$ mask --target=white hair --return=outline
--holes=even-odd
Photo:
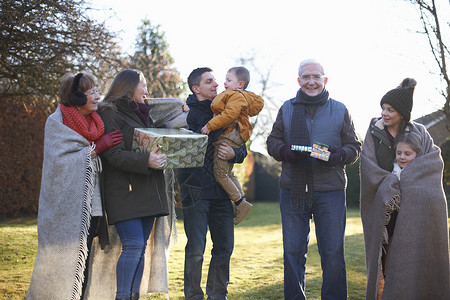
[[[323,66],[316,60],[314,59],[307,59],[305,60],[304,60],[300,63],[298,71],[298,75],[301,76],[301,71],[303,67],[310,64],[314,64],[319,65],[323,76],[325,74]]]

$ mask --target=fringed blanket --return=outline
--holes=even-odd
[[[166,187],[168,199],[172,199],[172,205],[169,205],[170,213],[168,216],[156,218],[155,223],[146,248],[144,270],[140,290],[141,298],[152,293],[168,293],[168,263],[170,248],[176,236],[176,218],[174,205],[175,201],[173,189],[172,170],[166,170]],[[101,248],[97,238],[94,239],[92,250],[94,254],[91,259],[91,264],[89,276],[90,282],[88,285],[85,299],[93,300],[114,299],[116,288],[116,264],[121,252],[121,242],[114,226],[108,226],[110,244],[103,250]]]
[[[155,223],[146,248],[144,270],[140,290],[141,298],[152,293],[168,293],[168,263],[170,248],[176,237],[176,224],[175,203],[174,180],[173,170],[166,170],[165,175],[167,199],[170,201],[169,206],[170,212],[168,216],[160,217],[155,219]],[[116,264],[121,252],[121,243],[114,226],[109,226],[109,234],[110,244],[102,251],[97,238],[94,241],[92,250],[94,254],[91,261],[90,275],[89,273],[90,282],[87,288],[85,299],[93,300],[115,299],[116,283]],[[181,106],[183,101],[173,98],[159,98],[157,99],[150,99],[150,116],[157,127],[176,128],[187,127],[186,119],[187,113],[183,112]]]
[[[87,254],[87,237],[90,221],[91,203],[96,175],[94,171],[90,155],[90,145],[88,141],[71,129],[63,124],[61,112],[59,108],[48,118],[45,126],[44,155],[38,215],[38,250],[30,285],[26,299],[63,299],[80,299],[83,277]]]
[[[438,147],[435,144],[423,125],[413,123],[411,131],[418,133],[422,138],[423,142],[422,149],[415,160],[402,170],[401,181],[393,174],[379,167],[376,158],[373,138],[369,130],[366,135],[361,156],[361,215],[364,233],[366,257],[367,280],[366,299],[442,299],[450,299],[449,235],[447,214],[447,203],[443,190],[442,183],[443,161]],[[384,277],[381,273],[381,253],[385,250],[382,244],[388,244],[388,240],[386,226],[390,218],[390,214],[394,208],[398,210],[394,233],[390,242],[385,268],[384,289],[379,289],[379,279]]]
[[[156,218],[154,230],[152,231],[147,248],[151,254],[151,267],[144,268],[144,272],[142,281],[140,294],[143,295],[154,292],[161,292],[168,293],[168,263],[170,247],[177,237],[176,224],[175,201],[175,179],[174,170],[168,169],[164,171],[166,187],[166,193],[169,204],[169,208],[170,212],[168,216]],[[150,117],[154,120],[155,127],[172,128],[187,128],[187,112],[183,112],[182,107],[183,101],[176,98],[152,98],[149,103],[150,109]]]

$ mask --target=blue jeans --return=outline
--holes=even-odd
[[[310,228],[310,218],[314,217],[318,249],[321,259],[323,281],[321,292],[322,299],[347,299],[347,290],[346,271],[344,255],[344,241],[346,218],[346,207],[345,190],[326,192],[315,192],[311,205],[305,204],[304,208],[292,208],[290,200],[290,190],[281,189],[280,196],[280,207],[282,219],[283,244],[284,252],[284,289],[285,299],[305,299],[305,267],[308,248]]]
[[[206,289],[208,299],[226,299],[227,291],[229,280],[230,259],[234,245],[234,235],[233,212],[232,204],[230,199],[196,200],[189,197],[185,197],[183,203],[183,209],[184,227],[187,238],[187,243],[185,249],[184,290],[186,300],[195,299],[203,299],[204,294],[201,287],[202,265],[206,242],[206,236],[209,225],[211,238],[213,245],[211,253],[212,255],[209,268]]]
[[[139,290],[143,272],[144,264],[144,256],[146,245],[154,223],[154,217],[142,217],[128,220],[116,223],[115,226],[122,244],[122,252],[118,260],[116,268],[116,279],[117,285],[116,298],[129,298],[132,292],[139,293]]]

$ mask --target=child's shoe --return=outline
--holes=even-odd
[[[246,216],[250,210],[252,206],[252,204],[245,200],[247,199],[243,198],[242,199],[239,205],[235,205],[235,212],[234,225],[238,225]]]

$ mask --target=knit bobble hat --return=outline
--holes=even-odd
[[[391,105],[404,119],[407,123],[410,120],[413,103],[413,95],[414,89],[417,83],[415,79],[411,78],[405,78],[397,88],[391,90],[384,95],[381,100],[380,105],[387,104]]]

